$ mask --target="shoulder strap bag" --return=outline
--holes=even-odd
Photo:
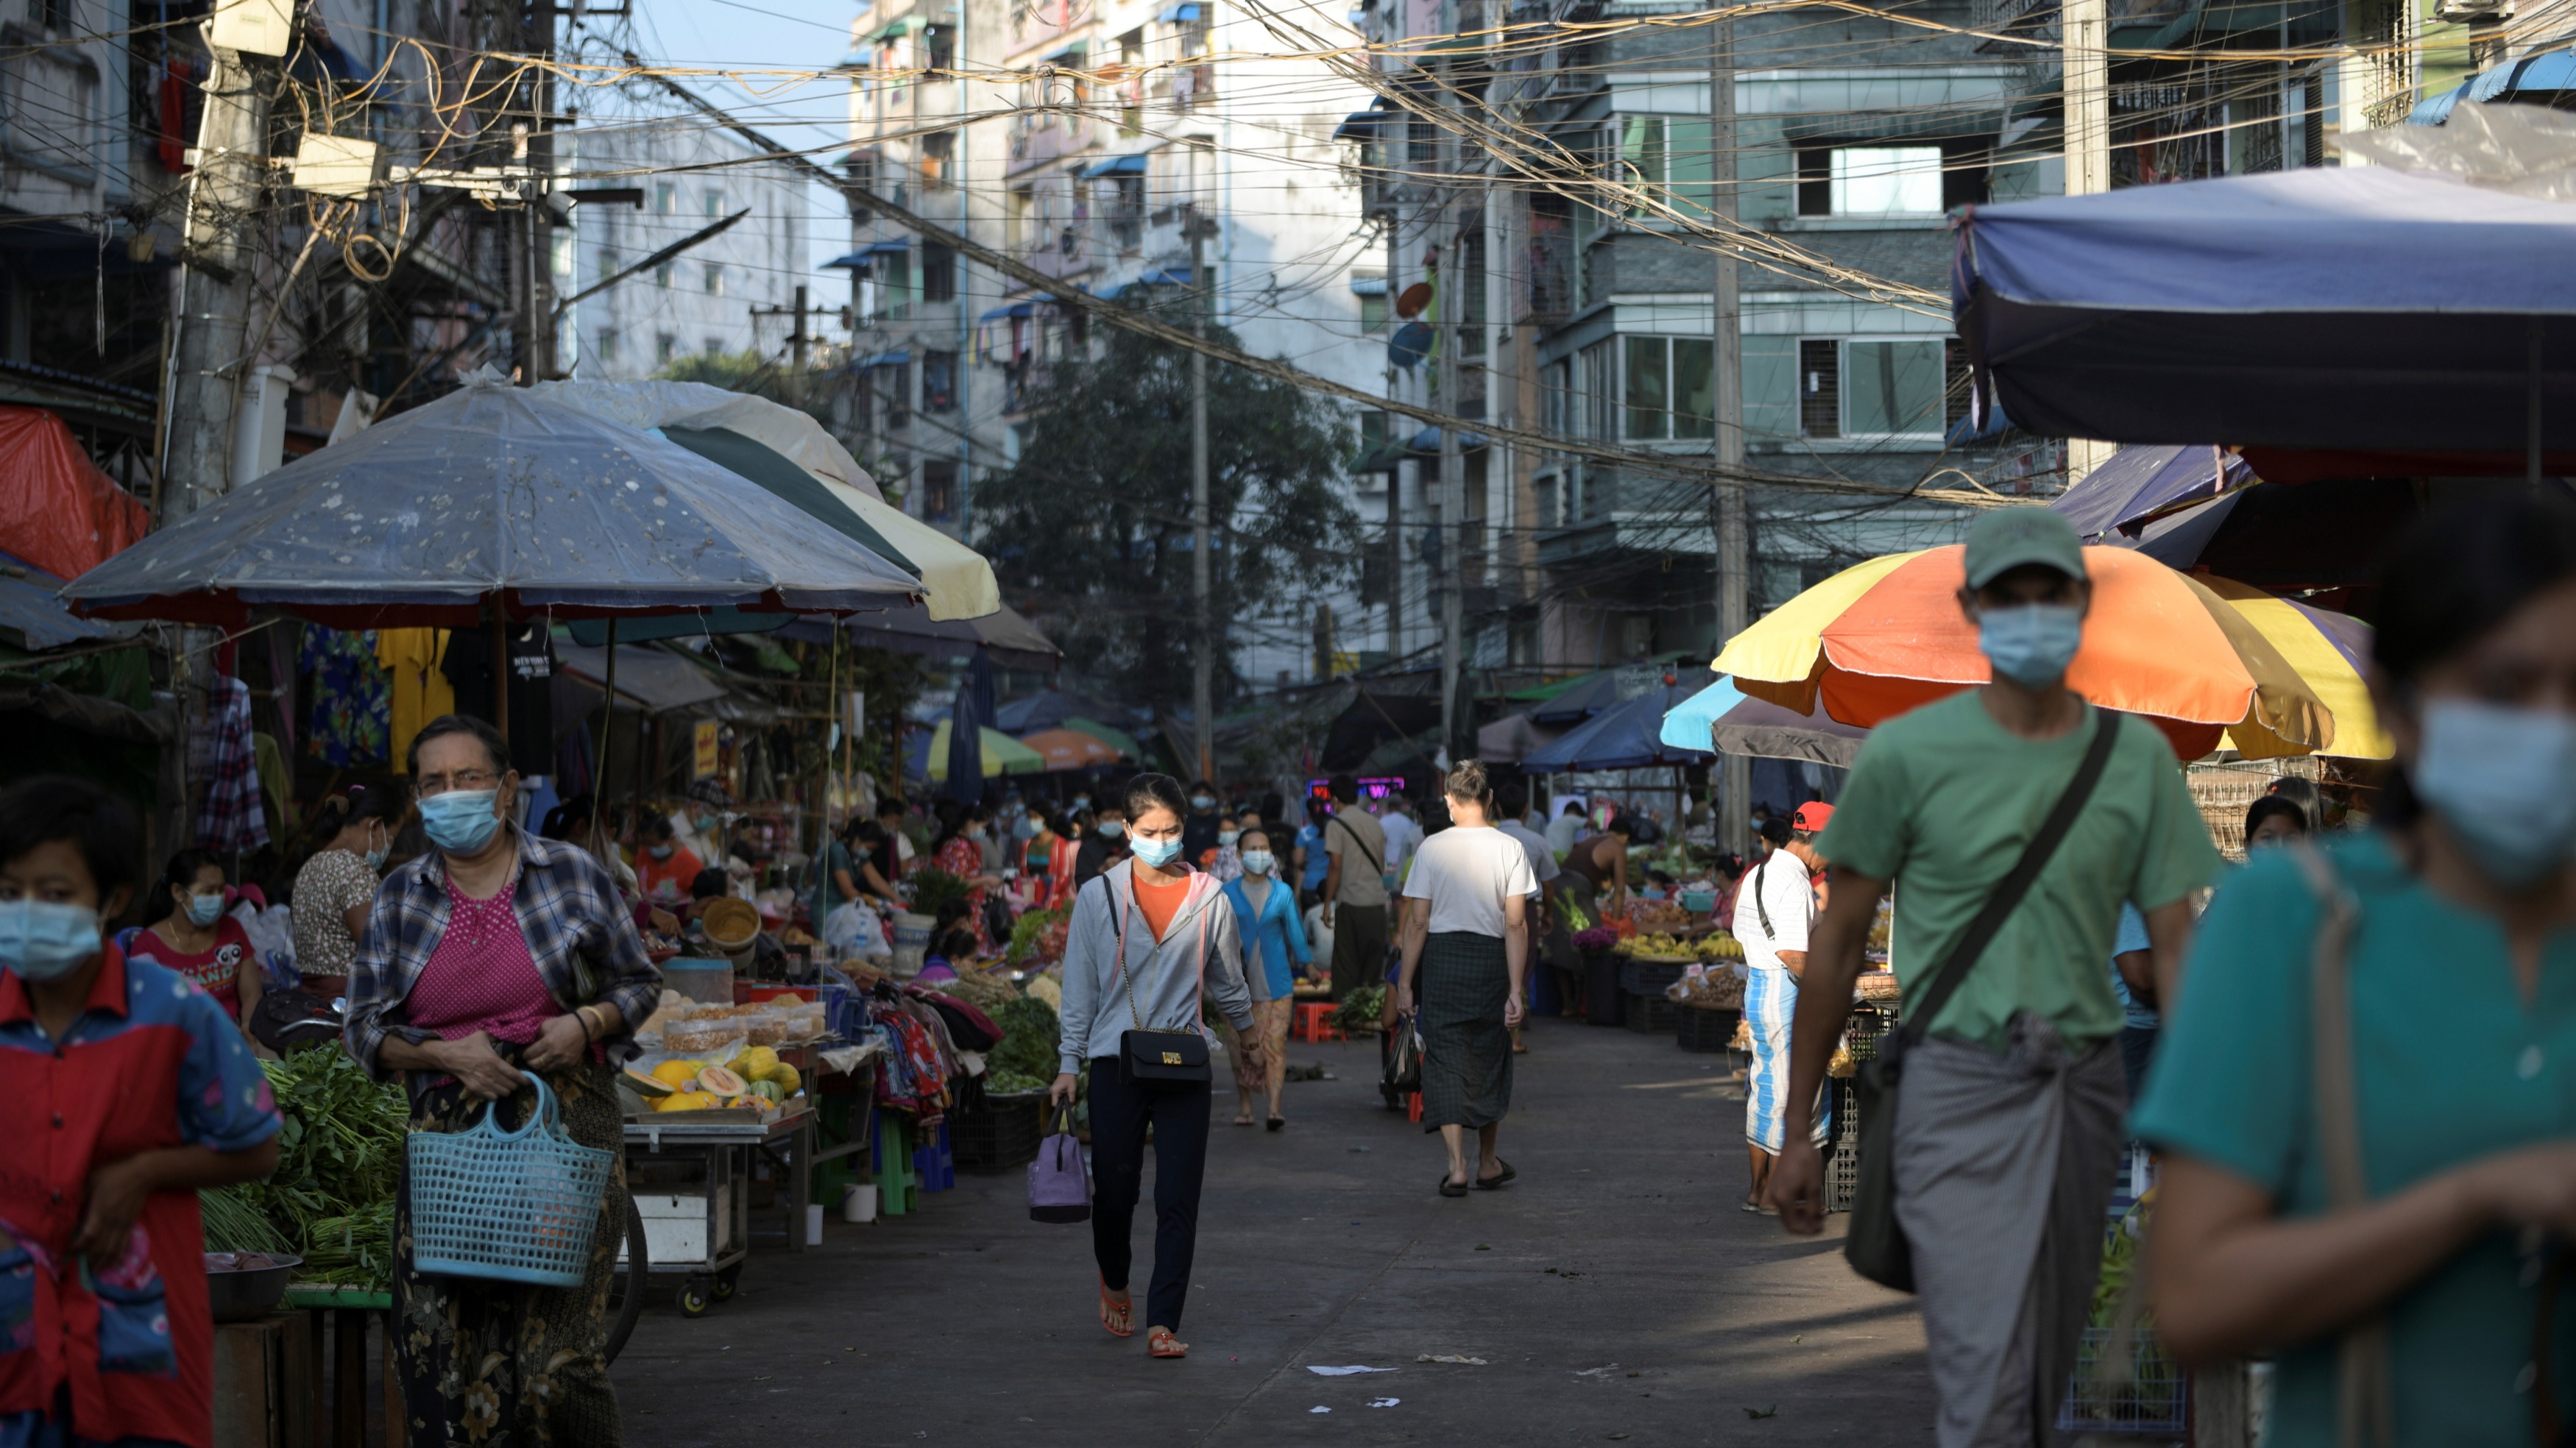
[[[1369,848],[1353,828],[1343,821],[1341,816],[1337,813],[1329,818],[1329,824],[1339,826],[1371,866],[1372,873],[1383,874],[1384,870],[1378,855]]]
[[[1776,932],[1767,911],[1767,905],[1763,898],[1763,884],[1771,856],[1766,855],[1761,865],[1756,868],[1754,876],[1754,886],[1758,919],[1767,939],[1776,942]]]
[[[1116,967],[1122,979],[1130,1005],[1132,1029],[1122,1033],[1119,1066],[1121,1083],[1128,1086],[1147,1085],[1204,1084],[1213,1080],[1207,1040],[1199,1031],[1150,1030],[1144,1027],[1125,958],[1128,919],[1137,907],[1132,902],[1133,881],[1130,877],[1131,902],[1119,918]],[[1114,885],[1107,886],[1114,908],[1117,896]]]
[[[1853,1079],[1859,1126],[1857,1179],[1844,1255],[1858,1274],[1898,1291],[1914,1291],[1910,1247],[1897,1220],[1892,1156],[1894,1114],[1905,1049],[1920,1040],[2058,848],[2100,780],[2116,741],[2120,720],[2112,711],[2096,709],[2097,724],[2085,755],[2056,805],[1927,985],[1920,1000],[1907,1008],[1905,1022],[1881,1044],[1874,1058],[1863,1064]]]

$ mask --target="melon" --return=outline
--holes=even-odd
[[[667,1096],[678,1090],[678,1084],[629,1067],[623,1073],[624,1083],[644,1098],[653,1099]]]
[[[725,1101],[731,1101],[745,1094],[747,1086],[741,1077],[727,1068],[712,1066],[702,1070],[697,1077],[697,1089]]]
[[[766,1102],[774,1104],[783,1100],[785,1095],[776,1082],[764,1080],[751,1083],[749,1090],[750,1094]]]

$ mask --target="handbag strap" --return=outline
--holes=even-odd
[[[1772,856],[1766,855],[1761,865],[1756,868],[1754,882],[1758,918],[1767,939],[1776,942],[1776,932],[1769,917],[1763,895],[1763,885],[1767,868]]]
[[[2120,719],[2114,712],[2095,708],[2097,720],[2093,736],[2077,770],[2046,819],[1981,910],[1965,930],[1915,1006],[1911,1007],[1899,1038],[1907,1043],[1920,1040],[2056,851],[2101,778],[2116,742]]]
[[[2349,950],[2360,919],[2357,899],[2321,851],[2303,841],[2293,846],[2293,857],[2322,912],[2312,954],[2310,977],[2314,1104],[2320,1161],[2331,1211],[2363,1207],[2370,1199],[2362,1149],[2355,1077],[2349,979]],[[2373,1312],[2345,1331],[2338,1345],[2337,1417],[2339,1442],[2346,1448],[2386,1448],[2395,1441],[2389,1346],[2384,1314]]]
[[[1381,874],[1385,871],[1379,856],[1369,849],[1353,827],[1348,825],[1337,811],[1329,819],[1329,824],[1338,824],[1363,856],[1368,859],[1372,867],[1372,872]]]

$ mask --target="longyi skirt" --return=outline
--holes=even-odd
[[[1471,932],[1441,932],[1427,936],[1418,976],[1418,1006],[1425,1045],[1422,1080],[1424,1129],[1453,1125],[1476,1129],[1499,1121],[1509,1108],[1514,1057],[1503,1016],[1511,985],[1503,940]]]

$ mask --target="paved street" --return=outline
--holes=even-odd
[[[642,1448],[831,1444],[1353,1443],[1908,1444],[1929,1441],[1929,1395],[1911,1301],[1860,1282],[1843,1265],[1835,1239],[1798,1243],[1734,1205],[1745,1189],[1740,1110],[1721,1058],[1681,1053],[1669,1039],[1544,1020],[1535,1025],[1502,1147],[1521,1179],[1500,1193],[1440,1199],[1438,1144],[1376,1104],[1374,1043],[1291,1047],[1292,1061],[1324,1060],[1341,1080],[1291,1084],[1286,1133],[1230,1129],[1230,1095],[1215,1127],[1184,1363],[1148,1360],[1140,1333],[1118,1342],[1096,1327],[1088,1230],[1027,1221],[1021,1173],[966,1175],[916,1215],[861,1227],[833,1221],[818,1252],[755,1254],[736,1299],[692,1323],[657,1299],[615,1369],[629,1442]],[[1395,1372],[1324,1378],[1309,1366],[1391,1366]],[[1483,1358],[1483,1367],[1417,1363],[1423,1353]],[[1139,1300],[1150,1223],[1140,1212]]]

